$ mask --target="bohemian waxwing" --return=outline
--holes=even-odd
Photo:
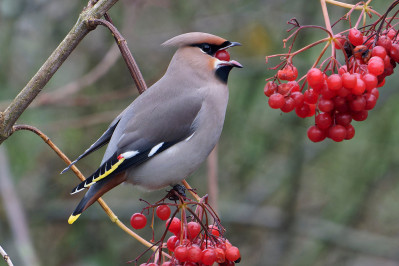
[[[83,182],[73,189],[71,195],[89,187],[87,192],[70,217],[68,221],[71,225],[80,215],[86,209],[101,196],[114,187],[125,181],[149,190],[160,189],[169,185],[176,185],[195,171],[207,157],[218,141],[223,127],[228,99],[228,92],[227,81],[230,70],[234,67],[242,68],[241,64],[234,60],[230,60],[226,56],[219,58],[217,52],[241,44],[228,41],[220,37],[205,33],[193,32],[177,36],[163,43],[164,46],[173,46],[178,48],[162,78],[133,101],[110,125],[101,137],[63,171],[63,173],[79,160],[109,142],[100,167]]]

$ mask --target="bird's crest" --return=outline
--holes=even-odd
[[[169,46],[180,47],[193,45],[203,43],[207,43],[209,44],[220,45],[227,41],[226,40],[222,38],[208,33],[198,32],[191,32],[189,33],[181,34],[166,41],[161,45],[165,46]]]

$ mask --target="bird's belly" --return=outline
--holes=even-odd
[[[139,166],[131,169],[127,171],[127,181],[148,190],[153,190],[160,189],[169,185],[177,184],[197,169],[206,158],[208,156],[214,145],[210,144],[208,148],[202,147],[194,151],[187,146],[191,145],[187,141],[183,141],[157,155]]]

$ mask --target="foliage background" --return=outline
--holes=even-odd
[[[287,36],[285,22],[295,16],[301,24],[323,24],[319,1],[313,0],[182,1],[124,0],[116,4],[109,14],[125,37],[149,86],[163,74],[174,51],[159,46],[162,42],[178,34],[191,31],[209,32],[244,44],[231,50],[232,56],[246,67],[230,73],[230,100],[224,129],[219,148],[219,204],[222,221],[228,230],[226,235],[241,251],[243,265],[399,265],[399,213],[397,209],[399,198],[398,172],[399,112],[396,74],[388,79],[377,106],[364,123],[355,123],[356,135],[353,140],[337,144],[331,141],[315,144],[306,139],[306,131],[312,120],[302,120],[291,114],[283,114],[269,108],[263,93],[264,79],[274,74],[263,61],[266,55],[283,52],[282,39]],[[27,132],[17,132],[0,149],[7,156],[0,161],[1,167],[9,167],[16,193],[23,206],[38,265],[122,265],[138,256],[145,248],[112,224],[97,204],[89,208],[74,226],[67,225],[67,218],[82,195],[70,196],[69,192],[79,182],[71,173],[58,175],[65,166],[37,136]],[[114,42],[106,29],[98,28],[87,36],[53,78],[31,108],[24,113],[19,122],[33,125],[44,131],[69,157],[74,158],[87,148],[101,133],[112,119],[138,95],[117,50],[99,65],[109,66],[109,70],[92,84],[82,87],[78,92],[68,94],[64,86],[78,80],[99,64]],[[0,110],[4,109],[37,70],[74,24],[86,1],[38,0],[2,0],[0,6]],[[128,223],[130,215],[144,207],[139,198],[153,202],[163,196],[163,191],[144,192],[130,186],[120,186],[107,194],[104,198],[122,221]],[[11,256],[16,265],[23,265],[23,258],[29,252],[16,240],[5,206],[10,202],[4,196],[0,202],[0,243]],[[294,60],[301,74],[305,74],[320,49],[315,49]],[[103,155],[100,150],[77,165],[86,174],[90,174],[98,165]],[[207,192],[204,166],[188,180],[202,195]],[[303,32],[297,43],[298,47],[325,36],[321,31],[309,30]],[[332,22],[344,14],[344,9],[329,6]],[[375,0],[372,6],[382,14],[388,2]],[[142,234],[150,239],[150,230],[143,230]]]

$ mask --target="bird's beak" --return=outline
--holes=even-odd
[[[236,46],[242,46],[242,44],[237,42],[230,42],[232,43],[224,48],[225,49]]]
[[[244,68],[243,67],[238,61],[233,60],[227,61],[223,61],[219,60],[219,62],[217,64],[218,67],[223,66],[228,66],[240,68]],[[230,44],[220,49],[221,50],[225,50],[231,47],[237,46],[241,46],[241,43],[235,42],[230,42]]]

